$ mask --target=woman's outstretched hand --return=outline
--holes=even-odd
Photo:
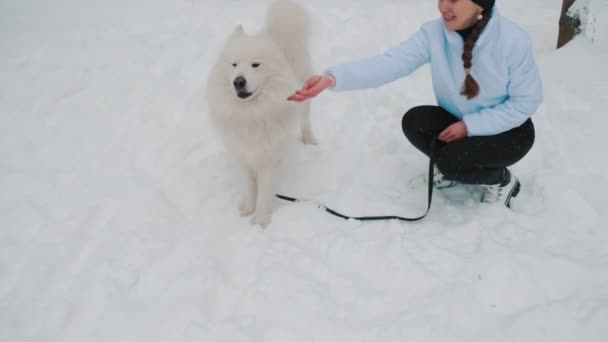
[[[330,75],[313,75],[306,80],[302,87],[293,94],[287,98],[288,101],[301,102],[308,100],[316,96],[320,93],[326,89],[331,87],[335,85],[335,78]]]
[[[467,137],[468,131],[464,121],[459,121],[449,126],[439,134],[438,139],[444,142],[449,143]]]

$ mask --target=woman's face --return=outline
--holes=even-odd
[[[470,0],[438,0],[438,8],[442,16],[445,25],[448,30],[459,30],[467,28],[473,25],[477,20],[478,15],[483,12],[483,8],[476,4]]]

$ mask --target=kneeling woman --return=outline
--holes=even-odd
[[[323,75],[313,75],[288,100],[305,101],[330,88],[335,91],[353,90],[377,87],[409,75],[426,63],[430,63],[433,84],[438,106],[423,106],[412,108],[403,116],[402,129],[409,141],[428,156],[432,138],[437,136],[439,140],[435,154],[436,164],[434,185],[438,188],[450,187],[458,183],[483,185],[485,190],[482,202],[510,204],[512,198],[520,191],[520,182],[507,168],[525,156],[534,144],[534,127],[530,118],[543,101],[541,76],[534,59],[532,43],[528,34],[513,22],[500,15],[492,0],[437,0],[441,19],[426,23],[409,39],[382,54],[328,68]]]

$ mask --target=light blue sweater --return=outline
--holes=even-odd
[[[474,46],[471,73],[480,87],[480,95],[470,100],[459,94],[465,78],[465,73],[462,60],[463,40],[457,32],[447,30],[441,19],[426,23],[408,40],[380,55],[328,68],[326,72],[336,77],[336,84],[332,89],[336,91],[354,90],[378,87],[408,75],[426,63],[430,63],[434,91],[438,105],[465,122],[469,136],[495,135],[521,125],[525,121],[537,110],[543,99],[543,93],[541,77],[534,59],[532,43],[528,34],[513,22],[501,16],[495,7],[492,17]]]

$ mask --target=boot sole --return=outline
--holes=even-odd
[[[519,194],[521,186],[519,181],[517,180],[516,179],[516,184],[514,185],[512,190],[510,194],[507,199],[506,204],[507,207],[510,208],[510,202],[512,198],[517,197],[518,193]]]

